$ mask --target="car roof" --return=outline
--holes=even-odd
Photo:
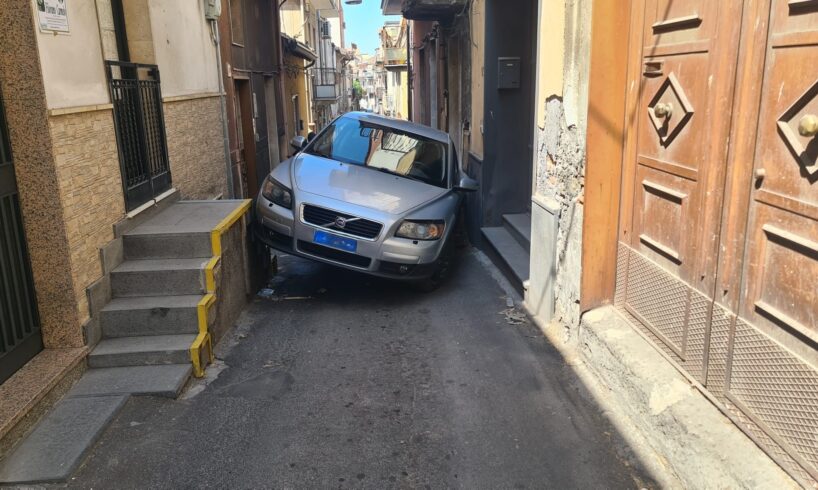
[[[448,144],[449,138],[448,133],[427,126],[408,121],[365,112],[349,112],[340,117],[351,118],[382,126],[394,128],[403,131]]]

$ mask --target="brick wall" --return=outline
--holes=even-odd
[[[69,247],[71,270],[80,322],[88,318],[88,307],[85,289],[103,275],[98,250],[113,238],[113,224],[124,217],[124,202],[112,111],[108,109],[52,116],[48,119],[53,143],[55,164]]]
[[[217,95],[164,102],[164,113],[173,186],[179,189],[183,199],[209,199],[221,195],[228,198],[220,99]]]

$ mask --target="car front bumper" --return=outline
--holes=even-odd
[[[380,277],[407,280],[420,280],[433,275],[447,236],[435,241],[414,240],[395,237],[395,231],[404,217],[381,213],[314,195],[303,195],[295,202],[292,210],[276,205],[259,194],[256,205],[256,218],[255,235],[269,247],[291,254]],[[335,230],[321,227],[305,222],[302,215],[304,203],[382,223],[383,227],[376,238],[370,239],[340,233]],[[357,240],[357,249],[355,254],[314,243],[314,234],[319,230]]]

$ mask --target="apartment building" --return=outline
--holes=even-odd
[[[140,214],[169,199],[211,199],[229,196],[216,50],[204,2],[166,2],[155,0],[106,0],[65,2],[63,8],[46,11],[37,1],[9,0],[0,9],[0,141],[0,172],[2,176],[0,270],[3,294],[0,327],[0,437],[23,430],[30,411],[53,399],[82,373],[86,352],[99,338],[95,295],[104,276],[104,264],[117,249],[116,232],[128,227]]]

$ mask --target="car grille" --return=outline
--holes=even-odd
[[[369,239],[374,239],[379,235],[383,225],[376,222],[316,206],[308,204],[303,207],[303,218],[305,222],[320,227],[345,233],[351,235]],[[335,223],[338,217],[348,220],[343,228],[338,227]]]
[[[337,262],[363,268],[368,268],[372,260],[369,258],[316,244],[299,239],[298,244],[298,249],[302,252]]]

